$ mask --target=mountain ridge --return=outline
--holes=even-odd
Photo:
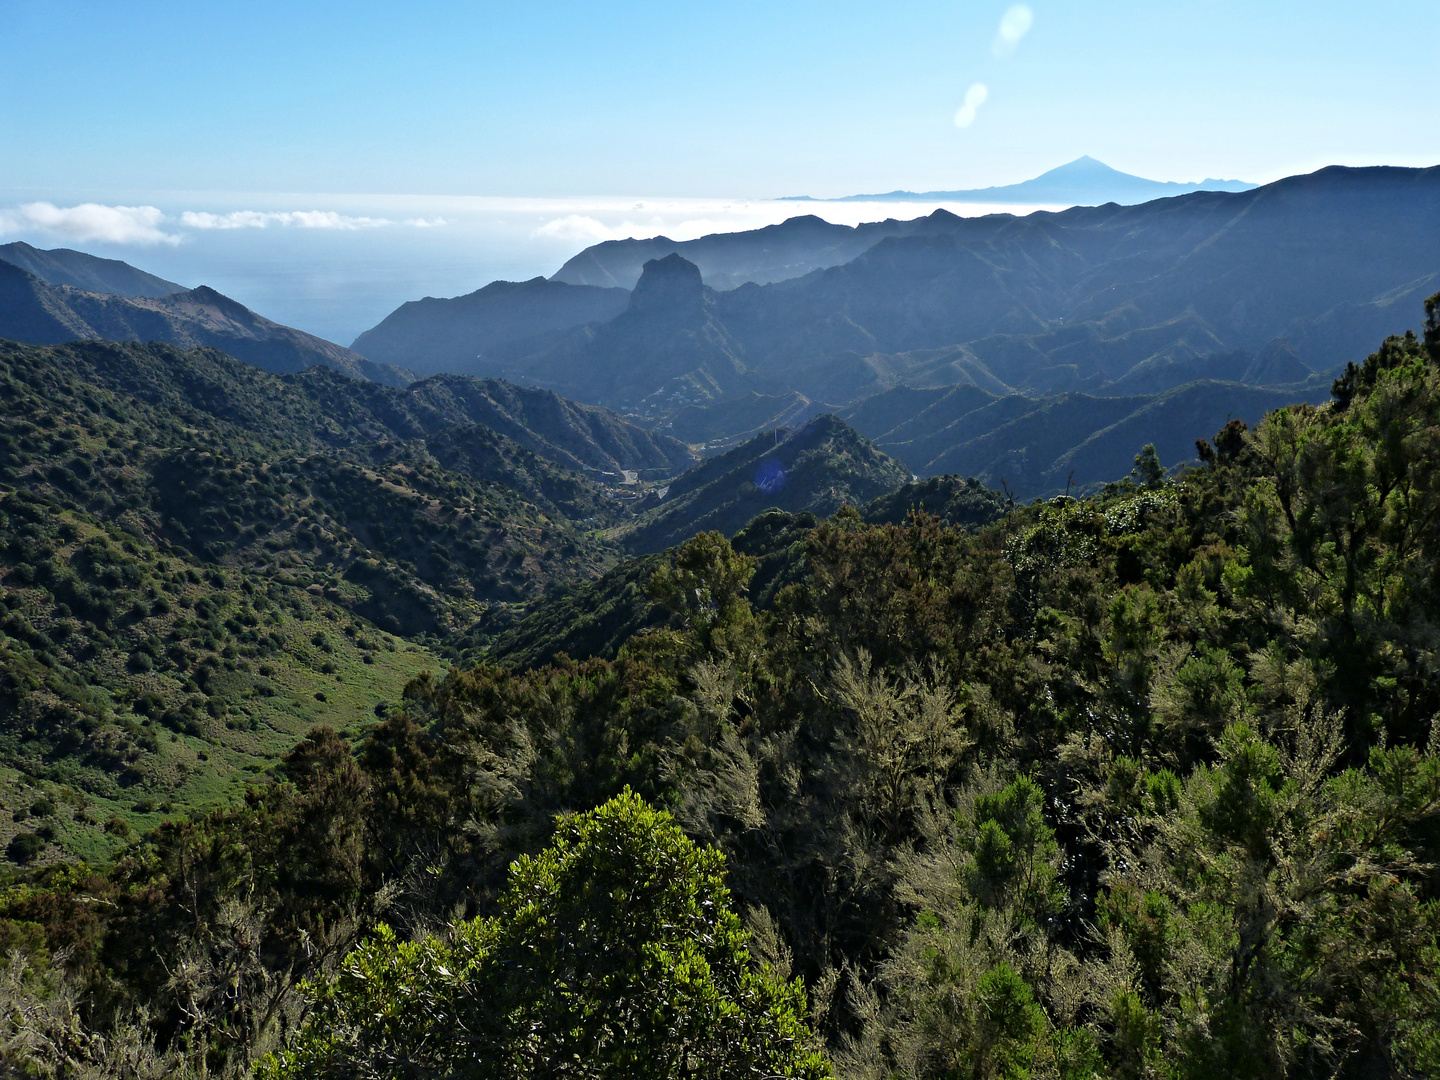
[[[278,376],[213,349],[183,350],[169,344],[85,340],[49,346],[0,345],[0,599],[0,799],[11,808],[30,782],[66,786],[76,810],[51,837],[73,856],[100,858],[123,844],[129,826],[153,828],[177,805],[202,811],[233,796],[319,722],[341,729],[374,720],[374,706],[397,698],[406,681],[444,664],[426,640],[467,625],[489,607],[525,603],[558,583],[595,577],[620,555],[596,530],[625,516],[595,472],[599,465],[639,469],[668,444],[590,406],[567,409],[549,393],[452,376],[399,388],[348,378],[325,364]],[[561,421],[578,417],[630,433],[585,452]]]
[[[834,414],[821,414],[792,429],[778,429],[757,436],[687,471],[669,484],[663,499],[643,510],[640,520],[620,533],[620,544],[631,554],[651,553],[679,544],[698,532],[715,530],[731,536],[762,512],[771,509],[827,517],[844,505],[860,506],[907,483],[909,471]]]
[[[1409,303],[1433,290],[1440,274],[1433,251],[1440,248],[1440,171],[1331,168],[1242,192],[1199,192],[1132,206],[1079,207],[1060,212],[961,218],[942,210],[908,222],[885,221],[856,229],[798,217],[778,227],[675,243],[662,238],[595,244],[566,264],[573,270],[583,261],[623,284],[658,257],[681,256],[699,268],[706,316],[688,329],[717,348],[726,377],[742,376],[735,393],[789,394],[842,405],[895,385],[972,381],[995,392],[1157,392],[1199,377],[1292,382],[1332,368],[1377,338],[1400,328]],[[602,394],[610,404],[633,408],[641,399],[673,400],[675,408],[719,399],[732,391],[697,387],[689,399],[682,387],[652,383],[622,399],[596,349],[614,359],[625,313],[614,319],[513,340],[490,350],[469,371],[552,385],[573,397]],[[847,261],[770,282],[715,288],[707,262],[722,239],[730,255],[752,245],[751,269],[764,261],[778,235],[818,235],[826,246],[806,249],[813,263],[843,258],[843,244],[865,249]],[[1289,372],[1252,366],[1261,354],[1292,354]],[[671,365],[667,379],[686,374]]]
[[[414,379],[414,374],[389,364],[378,363],[336,344],[265,318],[208,286],[156,296],[129,297],[52,284],[14,264],[0,260],[0,337],[35,345],[59,344],[76,340],[163,341],[183,347],[214,347],[271,373],[295,372],[321,362],[354,378],[364,378],[399,387]]]
[[[538,277],[524,282],[496,281],[476,291],[454,298],[425,298],[403,304],[380,323],[356,337],[350,348],[377,361],[391,363],[428,375],[446,371],[470,374],[483,352],[496,346],[615,317],[629,304],[628,289],[605,288]]]
[[[569,283],[631,289],[637,284],[645,262],[678,253],[699,267],[707,286],[723,291],[751,282],[763,284],[801,276],[815,269],[850,261],[883,237],[926,228],[927,217],[904,222],[893,219],[851,226],[832,223],[812,214],[798,215],[777,224],[739,232],[713,233],[689,241],[676,241],[664,236],[642,239],[609,240],[590,246],[568,260],[549,280]],[[937,211],[942,218],[951,216],[948,211]]]
[[[71,249],[38,249],[24,242],[18,241],[0,245],[0,261],[7,262],[31,273],[52,285],[65,285],[91,292],[111,293],[129,298],[155,298],[184,291],[186,287],[148,273],[119,260],[107,259]]]

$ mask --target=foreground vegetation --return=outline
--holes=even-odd
[[[1151,453],[1101,496],[1020,506],[973,533],[923,513],[876,525],[848,508],[827,520],[771,513],[734,542],[707,532],[616,583],[614,609],[665,611],[606,654],[527,667],[465,666],[416,679],[354,746],[322,726],[289,752],[275,783],[253,785],[243,803],[153,829],[107,865],[57,864],[16,876],[0,899],[0,930],[13,957],[0,1004],[6,1062],[34,1076],[262,1073],[267,1076],[739,1076],[1165,1078],[1434,1076],[1440,1073],[1440,707],[1434,613],[1440,610],[1440,297],[1431,299],[1425,337],[1393,338],[1336,382],[1334,404],[1280,409],[1251,432],[1236,422],[1199,447],[1204,467],[1169,480]],[[535,659],[563,653],[585,611],[558,603],[523,645]]]

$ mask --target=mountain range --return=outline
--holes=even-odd
[[[590,247],[568,260],[550,280],[579,285],[633,288],[646,261],[678,252],[700,267],[707,285],[724,291],[748,282],[760,284],[802,276],[816,269],[847,263],[882,239],[926,231],[925,219],[906,221],[891,219],[849,227],[809,214],[751,231],[711,234],[694,240],[677,242],[665,237],[605,241]],[[1257,186],[1241,181],[1208,179],[1197,183],[1160,182],[1122,173],[1086,156],[1022,183],[981,189],[916,193],[905,191],[822,200],[804,196],[787,197],[779,201],[814,202],[880,201],[1068,205],[1133,204],[1199,191],[1247,191]]]
[[[1266,349],[1288,351],[1312,371],[1326,371],[1404,322],[1401,314],[1436,280],[1440,219],[1440,170],[1332,168],[1240,193],[1205,192],[1130,207],[1108,206],[1029,215],[959,218],[942,210],[910,222],[885,222],[855,230],[810,219],[724,237],[724,245],[757,265],[775,250],[777,237],[811,237],[810,255],[843,239],[864,251],[840,265],[767,284],[719,290],[705,282],[707,252],[721,250],[718,236],[669,247],[699,270],[698,279],[661,255],[664,239],[599,244],[568,262],[602,263],[621,247],[655,264],[655,275],[621,313],[556,335],[556,325],[587,315],[572,300],[574,280],[524,285],[536,334],[504,312],[479,319],[469,372],[562,379],[571,394],[631,407],[678,383],[723,383],[740,368],[747,391],[789,392],[840,404],[905,381],[948,382],[960,373],[993,391],[1164,389],[1196,376],[1241,376]],[[622,393],[603,354],[612,342],[634,362],[655,347],[671,354],[648,383],[638,373]],[[406,366],[441,361],[416,328],[366,355]],[[657,319],[711,342],[719,353],[703,362],[646,339],[661,331]],[[657,288],[676,301],[668,310],[644,300]],[[629,264],[609,270],[611,281],[628,282]],[[1287,381],[1305,373],[1292,365]]]
[[[0,410],[0,650],[15,678],[0,689],[0,708],[24,722],[0,732],[0,800],[11,799],[10,777],[64,777],[97,806],[143,825],[169,804],[202,807],[285,750],[310,721],[350,725],[429,664],[482,658],[529,665],[563,653],[612,655],[634,631],[674,620],[644,589],[662,554],[701,530],[721,531],[758,562],[752,592],[762,607],[801,571],[804,537],[846,503],[865,521],[899,523],[919,508],[958,528],[980,528],[1035,495],[1084,492],[1125,476],[1147,442],[1167,467],[1194,457],[1194,439],[1298,400],[1325,400],[1335,365],[1402,324],[1440,281],[1440,178],[1435,170],[1330,170],[1241,193],[1201,192],[1145,204],[966,219],[945,212],[851,228],[804,217],[762,230],[673,245],[661,238],[595,246],[566,265],[610,274],[610,285],[541,278],[406,304],[348,349],[270,321],[205,286],[189,290],[114,260],[11,243],[0,251],[0,335],[33,343],[0,346],[8,390]],[[75,817],[69,851],[109,850],[95,818]]]
[[[1440,862],[1440,689],[1432,675],[1440,576],[1440,291],[1424,299],[1424,326],[1347,366],[1327,408],[1286,411],[1201,444],[1204,466],[1170,479],[1143,450],[1132,478],[1089,496],[1022,503],[961,476],[918,479],[834,414],[760,434],[658,483],[637,474],[685,467],[689,448],[621,415],[506,382],[440,374],[398,388],[344,376],[324,364],[277,376],[215,350],[108,340],[0,347],[0,931],[9,947],[4,1074],[145,1077],[395,1075],[534,1075],[562,1061],[710,1062],[710,1074],[862,1078],[997,1063],[995,1075],[1143,1076],[1161,1061],[1178,1077],[1278,1076],[1433,1076],[1440,976],[1433,868]],[[1035,400],[962,384],[872,394],[851,416],[900,445],[958,425],[994,452],[1016,445],[1004,421]],[[691,319],[698,269],[672,254],[623,314]],[[1099,411],[1131,446],[1162,417],[1126,430],[1124,396],[1060,395],[1026,438],[1053,455],[1066,409]],[[1278,349],[1248,361],[1261,373],[1287,364]],[[838,971],[866,994],[834,994]],[[766,1043],[807,1057],[761,1057]]]
[[[1235,418],[1251,421],[1283,401],[1324,400],[1337,366],[1403,326],[1408,311],[1440,282],[1440,169],[1333,168],[1244,191],[1198,191],[1135,205],[1078,206],[1061,212],[962,218],[945,211],[849,228],[804,215],[775,226],[677,243],[663,237],[602,243],[582,251],[550,279],[497,283],[453,300],[429,297],[403,305],[348,348],[275,324],[205,286],[186,291],[113,260],[7,244],[13,263],[0,261],[0,335],[37,344],[98,337],[218,348],[272,372],[294,372],[322,363],[346,374],[397,386],[436,372],[499,378],[612,409],[703,454],[722,453],[775,428],[797,429],[821,414],[838,413],[917,476],[961,472],[1024,497],[1098,485],[1125,473],[1138,445],[1154,441],[1168,465],[1189,459],[1191,441]],[[1066,176],[1109,175],[1096,163],[1080,162]]]
[[[1187,441],[1235,416],[1252,420],[1281,400],[1323,400],[1336,366],[1403,326],[1407,314],[1440,280],[1440,169],[1332,168],[1242,192],[1198,192],[1134,206],[1077,207],[1062,212],[961,218],[942,210],[916,220],[850,228],[803,217],[771,228],[677,244],[661,239],[599,244],[567,263],[566,279],[523,283],[533,333],[506,307],[474,296],[425,309],[403,309],[365,338],[372,355],[409,367],[454,363],[463,371],[552,388],[572,398],[604,404],[716,451],[768,427],[828,411],[860,409],[864,400],[896,390],[968,387],[999,399],[973,419],[1011,426],[1028,414],[1045,434],[1045,445],[1014,444],[1001,454],[964,443],[983,434],[949,420],[926,435],[890,440],[890,429],[866,428],[918,472],[949,472],[960,462],[993,483],[1012,471],[1027,496],[1064,488],[1073,466],[1082,485],[1110,479],[1130,455],[1096,449],[1141,429],[1183,460]],[[708,264],[727,282],[745,271],[843,259],[848,261],[780,280],[717,289],[705,280]],[[646,256],[623,311],[562,329],[561,323],[613,305],[640,257]],[[428,346],[425,334],[451,334],[443,356]],[[995,464],[1024,452],[1025,468]],[[484,346],[461,348],[465,333]]]
[[[1127,205],[1199,191],[1219,191],[1236,192],[1253,189],[1257,185],[1243,181],[1208,178],[1197,182],[1155,181],[1119,171],[1086,155],[1023,182],[986,188],[921,192],[898,190],[882,194],[855,195],[829,199],[814,199],[808,196],[789,196],[786,201],[863,202],[888,201],[945,201],[979,203],[1086,205],[1099,205],[1110,202]]]
[[[710,234],[693,240],[677,242],[665,237],[605,241],[590,247],[568,260],[549,280],[575,285],[634,289],[646,262],[678,253],[699,267],[707,285],[718,290],[732,289],[746,283],[763,284],[800,277],[816,269],[843,264],[855,258],[883,239],[928,231],[926,219],[903,221],[893,219],[854,226],[830,223],[815,215],[800,215],[774,225],[746,231]]]
[[[184,289],[112,261],[17,246],[0,266],[0,329],[41,343],[0,342],[0,937],[7,955],[0,1075],[61,1077],[515,1076],[685,1073],[855,1078],[884,1075],[1405,1077],[1440,1076],[1440,736],[1434,612],[1440,609],[1440,177],[1435,170],[1332,170],[1259,189],[1037,215],[917,219],[830,268],[721,290],[686,252],[651,250],[630,289],[538,279],[405,306],[363,340],[404,367],[275,324],[208,288]],[[734,265],[784,268],[773,237],[842,236],[806,224],[730,241]]]
[[[184,347],[213,347],[272,373],[294,372],[323,363],[347,375],[401,386],[415,378],[413,373],[373,361],[339,345],[266,319],[206,285],[188,290],[122,263],[64,249],[43,251],[19,242],[0,247],[0,337],[32,344],[51,344],[90,339],[125,341],[161,341]]]

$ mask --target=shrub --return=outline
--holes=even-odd
[[[45,843],[41,836],[30,832],[21,832],[14,836],[7,847],[6,852],[8,858],[15,863],[28,864],[38,855],[43,848]]]
[[[594,811],[561,821],[549,849],[514,862],[498,916],[453,924],[446,936],[401,943],[389,929],[345,959],[339,977],[320,991],[317,1010],[291,1049],[266,1062],[258,1073],[270,1080],[327,1075],[437,1075],[481,1078],[572,1077],[827,1077],[830,1067],[810,1047],[800,982],[785,983],[751,966],[747,934],[730,908],[722,854],[689,841],[666,813],[656,811],[628,790]]]

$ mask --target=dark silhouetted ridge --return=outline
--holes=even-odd
[[[147,273],[119,260],[107,259],[70,249],[38,249],[22,241],[0,245],[0,260],[24,269],[52,285],[64,285],[92,292],[111,293],[128,298],[159,297],[185,290],[183,286]]]

